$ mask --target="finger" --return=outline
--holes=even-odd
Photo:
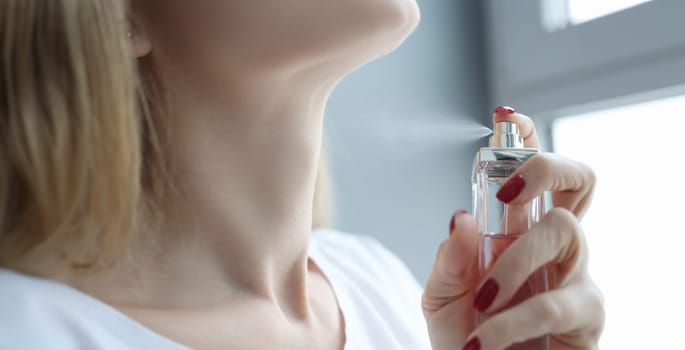
[[[495,350],[504,349],[516,343],[526,342],[527,347],[521,348],[541,348],[533,345],[543,341],[542,336],[547,335],[554,335],[553,340],[564,344],[569,348],[585,349],[594,348],[600,336],[604,322],[604,315],[603,298],[598,288],[589,280],[569,287],[540,294],[535,296],[516,306],[491,317],[479,326],[469,337],[469,342],[479,342],[482,350]]]
[[[581,272],[587,263],[585,243],[580,226],[577,220],[571,213],[564,209],[554,208],[536,225],[527,233],[522,235],[507,248],[501,254],[491,267],[488,274],[483,278],[483,282],[475,298],[474,306],[481,312],[497,311],[506,306],[514,305],[535,294],[545,291],[545,287],[554,284],[565,285],[573,275],[572,272]],[[552,265],[546,271],[541,269],[551,261]]]
[[[546,191],[553,191],[554,206],[562,207],[574,213],[577,217],[581,218],[590,204],[596,183],[596,177],[594,172],[588,165],[551,153],[542,153],[534,156],[520,166],[500,189],[497,194],[497,198],[506,203],[513,205],[523,205]]]
[[[540,148],[539,140],[537,135],[535,126],[531,118],[523,114],[518,113],[511,107],[502,106],[495,109],[493,116],[493,123],[495,124],[499,122],[513,122],[519,126],[519,131],[523,138],[525,147],[532,148]]]
[[[424,313],[429,324],[434,330],[438,330],[442,327],[450,327],[443,333],[453,335],[460,343],[473,328],[474,312],[472,305],[474,289],[477,283],[476,269],[478,238],[476,221],[467,212],[463,211],[454,215],[450,226],[453,227],[449,238],[441,244],[431,273],[428,279],[422,300]]]
[[[476,222],[467,212],[463,211],[453,214],[450,237],[441,244],[424,292],[424,310],[429,313],[438,310],[447,304],[462,297],[475,286],[475,264],[477,257],[478,236]]]

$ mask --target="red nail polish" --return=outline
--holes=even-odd
[[[499,291],[499,287],[496,281],[492,278],[489,278],[486,282],[480,289],[476,295],[473,305],[479,312],[484,312],[491,306],[495,299]]]
[[[514,108],[507,106],[500,106],[495,109],[495,114],[503,114],[507,115],[516,113],[516,111]]]
[[[455,220],[456,214],[457,213],[453,214],[450,221],[449,230],[449,235],[451,236],[455,227]]]
[[[525,180],[522,174],[519,174],[507,181],[500,189],[497,193],[496,196],[499,200],[505,203],[508,203],[514,200],[522,191],[526,184]]]
[[[466,343],[462,349],[463,350],[480,350],[481,348],[481,346],[480,341],[478,337],[474,337]]]
[[[455,220],[457,215],[461,215],[468,214],[468,211],[466,210],[461,210],[453,214],[452,218],[451,218],[449,230],[449,235],[451,236],[455,227]]]

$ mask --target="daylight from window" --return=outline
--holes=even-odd
[[[575,25],[583,23],[624,10],[637,5],[648,2],[653,0],[580,0],[568,0],[568,13],[570,25],[571,24]]]
[[[580,160],[592,166],[597,174],[598,182],[592,207],[582,223],[590,246],[590,273],[604,292],[607,316],[605,329],[600,345],[601,349],[674,349],[675,344],[682,344],[682,315],[685,311],[685,226],[682,219],[685,212],[685,196],[683,142],[685,131],[685,96],[559,119],[553,126],[554,150],[568,157]]]

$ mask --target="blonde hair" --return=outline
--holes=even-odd
[[[147,208],[152,206],[156,183],[163,181],[160,143],[156,131],[159,126],[155,120],[154,75],[134,58],[127,35],[130,21],[126,0],[1,0],[0,5],[0,158],[0,265],[35,273],[32,261],[35,256],[48,256],[74,267],[92,269],[116,260],[127,247]],[[322,149],[315,194],[313,227],[329,225],[330,220],[330,190],[325,153]]]

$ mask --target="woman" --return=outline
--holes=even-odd
[[[473,275],[477,235],[474,220],[462,211],[453,216],[449,237],[441,246],[424,294],[401,262],[375,241],[320,227],[311,233],[325,195],[325,169],[319,171],[324,106],[333,88],[349,71],[397,47],[419,22],[419,12],[414,0],[340,1],[134,0],[4,0],[0,5],[2,40],[0,111],[0,303],[0,348],[158,349],[203,348],[364,349],[368,348],[501,349],[517,341],[551,333],[554,349],[595,349],[603,323],[602,296],[587,275],[587,250],[578,221],[588,206],[595,180],[588,167],[551,155],[538,156],[526,164],[502,196],[505,201],[523,201],[544,190],[553,190],[555,208],[531,232],[511,245],[482,287]],[[499,313],[477,328],[472,323],[475,310],[494,310],[506,301],[534,268],[551,260],[562,276],[558,287]],[[530,146],[538,143],[531,120],[503,107],[494,118],[519,123]]]

